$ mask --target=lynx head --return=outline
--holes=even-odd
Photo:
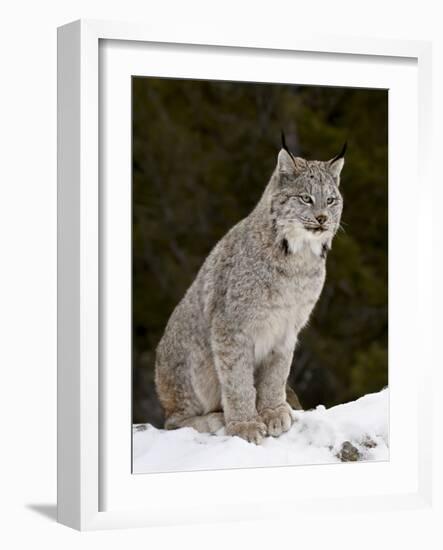
[[[314,252],[322,253],[330,247],[332,239],[339,227],[343,204],[342,197],[339,190],[340,174],[344,164],[344,156],[346,149],[346,143],[338,155],[327,161],[309,161],[293,155],[287,148],[282,133],[282,147],[278,156],[271,206],[271,211],[277,230],[279,238],[285,247],[294,252],[302,246],[304,242],[308,242]]]

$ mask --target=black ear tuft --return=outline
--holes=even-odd
[[[343,145],[342,149],[339,154],[330,161],[331,164],[340,159],[341,159],[342,157],[343,159],[347,149],[347,141],[345,141]]]
[[[288,151],[288,149],[286,143],[285,135],[283,130],[281,130],[281,147],[287,151]]]
[[[293,156],[291,152],[289,150],[286,143],[285,135],[283,130],[281,130],[281,143],[282,149],[284,149],[293,159]]]

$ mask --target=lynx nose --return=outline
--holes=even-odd
[[[326,215],[322,214],[317,216],[316,215],[316,219],[320,225],[323,225],[327,220],[328,219]]]

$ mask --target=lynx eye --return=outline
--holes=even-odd
[[[335,202],[335,198],[333,197],[328,197],[327,200],[327,205],[331,205]]]
[[[298,195],[302,201],[307,204],[312,204],[313,202],[311,195],[305,194]]]

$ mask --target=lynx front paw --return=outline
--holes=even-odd
[[[266,435],[266,428],[265,424],[258,420],[254,420],[250,421],[233,421],[228,423],[226,427],[226,433],[229,435],[235,436],[235,435],[240,437],[251,443],[260,444],[263,439]]]
[[[260,412],[260,416],[267,428],[268,435],[276,437],[289,430],[293,422],[290,408],[286,403],[272,409],[268,408]]]

